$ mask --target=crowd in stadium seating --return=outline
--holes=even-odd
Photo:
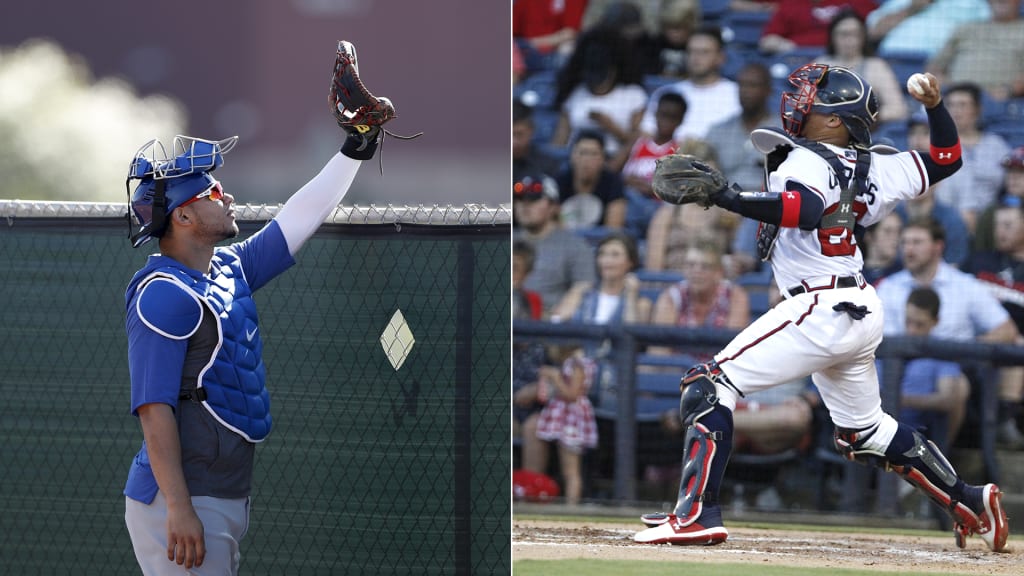
[[[631,0],[513,0],[513,192],[516,317],[559,322],[640,323],[740,328],[769,307],[770,271],[754,254],[755,223],[719,209],[666,205],[653,196],[650,183],[656,158],[678,151],[699,155],[745,189],[761,189],[763,161],[747,139],[751,129],[780,125],[778,103],[790,71],[811,61],[850,67],[871,82],[882,105],[874,142],[928,152],[928,125],[920,106],[906,95],[904,84],[910,73],[928,70],[942,80],[945,102],[959,130],[965,164],[959,172],[862,234],[859,240],[865,256],[865,275],[884,299],[888,334],[921,334],[954,339],[1024,343],[1024,69],[1024,19],[1020,0]],[[1020,433],[1024,370],[1007,367],[994,374],[961,373],[946,363],[907,364],[903,383],[910,407],[923,414],[952,399],[969,408],[967,379],[999,378],[999,447],[1024,451],[1024,435]],[[543,410],[533,391],[546,365],[555,365],[540,348],[523,344],[516,348],[517,424],[524,424]],[[595,363],[589,396],[600,410],[601,392],[615,385],[605,343],[582,351]],[[656,364],[638,370],[682,372],[698,355],[669,347],[653,347],[645,357]],[[942,442],[953,444],[967,413],[943,409],[938,420],[921,417],[922,425],[943,426]],[[536,457],[536,425],[521,427],[525,468],[544,466]],[[796,386],[791,394],[806,398],[807,387]],[[676,365],[653,356],[679,357]]]

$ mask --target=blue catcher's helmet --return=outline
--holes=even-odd
[[[233,148],[237,141],[237,135],[217,142],[179,135],[174,138],[171,156],[167,155],[164,145],[157,139],[151,140],[137,151],[130,165],[126,183],[126,190],[131,180],[141,180],[130,197],[131,210],[141,228],[130,236],[133,247],[139,247],[154,237],[160,238],[166,230],[168,214],[192,198],[212,188],[218,182],[209,174],[223,163],[223,156]]]
[[[810,112],[825,114],[834,114],[842,120],[853,142],[866,147],[871,145],[871,129],[877,120],[879,109],[879,103],[870,85],[855,73],[847,68],[820,64],[808,64],[794,71],[788,78],[797,91],[782,93],[781,110],[783,126],[787,132],[794,136],[800,136],[806,116]]]

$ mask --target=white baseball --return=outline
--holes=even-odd
[[[907,83],[907,88],[910,93],[920,96],[923,96],[926,88],[930,86],[928,79],[924,74],[919,73],[915,73],[908,78]]]

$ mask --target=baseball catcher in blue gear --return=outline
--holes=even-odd
[[[268,439],[273,425],[271,396],[263,356],[263,334],[254,294],[297,262],[294,256],[342,201],[364,160],[372,158],[379,145],[384,124],[394,117],[394,106],[387,99],[373,97],[358,78],[354,46],[340,41],[330,89],[332,118],[345,130],[345,142],[321,170],[295,192],[265,226],[247,238],[222,246],[221,242],[238,235],[234,197],[212,176],[238,139],[217,140],[175,136],[169,153],[157,139],[146,144],[132,157],[127,177],[131,211],[140,226],[129,235],[135,248],[157,237],[158,250],[132,278],[124,294],[132,411],[144,432],[142,446],[131,462],[125,488],[125,520],[138,564],[145,575],[194,573],[238,575],[241,541],[248,529],[256,445]]]

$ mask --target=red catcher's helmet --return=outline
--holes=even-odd
[[[789,81],[797,90],[783,93],[781,101],[781,113],[783,126],[788,133],[800,137],[807,113],[835,114],[842,120],[854,143],[866,146],[871,144],[871,129],[878,119],[879,103],[870,85],[851,70],[842,67],[819,64],[808,64],[794,71],[789,77]]]
[[[547,502],[559,496],[560,492],[558,484],[553,479],[546,475],[523,469],[513,470],[513,492],[515,500],[524,500],[532,502]]]

